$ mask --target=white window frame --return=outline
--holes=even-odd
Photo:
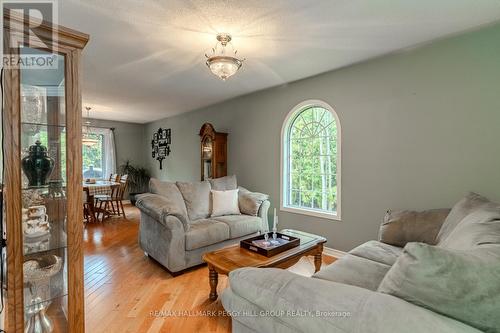
[[[341,155],[342,157],[341,148],[342,145],[341,140],[341,126],[338,115],[333,108],[327,103],[321,100],[311,99],[300,103],[293,107],[284,120],[281,131],[280,170],[280,187],[281,191],[280,206],[280,210],[282,211],[306,215],[339,221],[341,220]],[[293,207],[287,205],[286,199],[288,196],[288,183],[285,179],[288,175],[289,166],[286,165],[290,162],[287,157],[289,154],[288,150],[289,146],[288,142],[289,136],[289,127],[296,114],[309,107],[313,107],[317,106],[325,109],[331,112],[336,122],[337,130],[337,156],[336,160],[337,170],[336,178],[337,184],[337,210],[335,213],[322,210]]]

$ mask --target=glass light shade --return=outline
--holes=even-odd
[[[227,56],[214,56],[207,59],[206,63],[209,68],[213,74],[217,76],[224,81],[228,78],[236,73],[243,63],[238,59],[233,57]]]
[[[88,119],[82,129],[82,144],[85,146],[95,146],[99,141],[91,136],[90,125],[91,124],[89,120]],[[89,117],[89,113],[91,109],[90,107],[85,107],[85,108],[87,112],[87,120]]]
[[[96,139],[88,137],[85,134],[82,138],[82,144],[86,146],[94,146],[100,142]]]

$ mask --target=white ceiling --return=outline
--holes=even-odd
[[[185,112],[254,91],[282,84],[331,70],[410,46],[500,20],[500,0],[263,0],[220,1],[212,0],[171,0],[165,1],[141,0],[59,0],[59,23],[90,34],[91,39],[84,52],[83,103],[94,107],[90,117],[143,123]],[[240,71],[226,82],[221,81],[210,73],[206,67],[204,54],[214,45],[216,32],[230,32],[233,36],[233,42],[240,56],[247,59]]]

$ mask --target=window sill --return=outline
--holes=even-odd
[[[280,210],[286,212],[300,214],[305,215],[327,219],[337,221],[341,221],[341,218],[339,214],[331,213],[324,212],[315,210],[310,210],[302,208],[288,207],[284,207],[282,206]]]

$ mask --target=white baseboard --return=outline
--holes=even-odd
[[[326,255],[333,256],[331,257],[339,258],[347,254],[345,252],[335,249],[327,247],[324,247],[323,249],[323,253]]]

